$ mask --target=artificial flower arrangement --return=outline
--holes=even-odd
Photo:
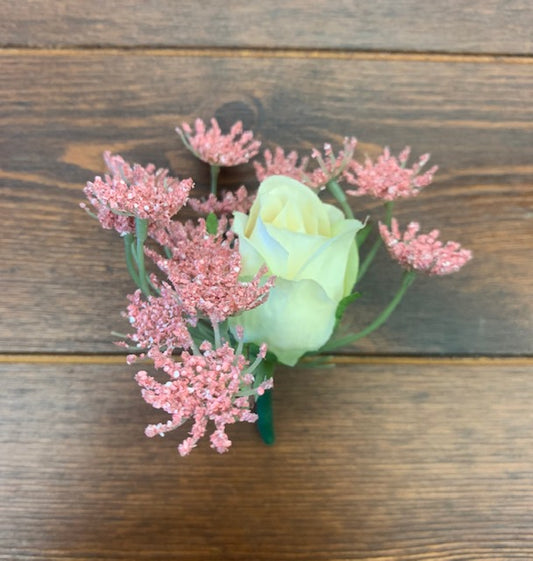
[[[421,235],[418,223],[412,221],[403,233],[392,215],[394,200],[415,196],[431,182],[437,167],[422,171],[430,156],[425,155],[409,168],[409,147],[394,157],[387,148],[374,162],[368,156],[362,164],[354,158],[356,138],[345,138],[343,149],[336,155],[327,143],[322,153],[313,149],[314,169],[309,170],[309,157],[299,158],[295,151],[286,154],[282,148],[264,151],[264,162],[253,162],[259,187],[250,194],[244,186],[218,195],[217,183],[220,168],[245,164],[259,153],[260,142],[238,122],[224,135],[214,118],[210,127],[197,118],[193,130],[187,123],[176,129],[186,147],[211,169],[211,194],[205,199],[193,197],[194,180],[173,178],[166,169],[127,163],[120,155],[103,154],[109,173],[88,183],[84,191],[95,212],[81,205],[107,229],[114,229],[123,237],[126,263],[137,290],[130,295],[126,315],[133,330],[119,344],[128,349],[127,363],[149,359],[165,379],[160,382],[143,369],[135,375],[145,401],[171,415],[167,421],[147,426],[146,436],[163,435],[189,421],[189,434],[177,447],[182,456],[189,454],[212,423],[211,446],[222,454],[231,446],[225,427],[238,421],[255,422],[265,443],[274,442],[271,397],[276,364],[294,366],[302,359],[327,353],[364,337],[382,325],[397,306],[418,273],[441,276],[457,271],[471,259],[471,253],[455,242],[440,243],[437,229]],[[377,319],[359,332],[339,335],[337,330],[345,310],[360,296],[354,289],[382,244],[405,271],[398,291]],[[377,224],[356,220],[346,197],[368,195],[384,202],[384,220]],[[195,220],[180,221],[174,217],[187,204],[199,217]],[[368,250],[365,241],[376,226],[380,234]],[[145,259],[152,260],[161,274],[148,274]],[[321,193],[328,193],[337,205],[322,202]]]

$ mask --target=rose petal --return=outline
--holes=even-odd
[[[356,281],[358,269],[358,254],[355,242],[355,235],[362,225],[358,220],[345,220],[342,224],[340,234],[326,241],[317,252],[311,254],[307,261],[293,278],[297,280],[302,279],[311,279],[316,281],[326,292],[331,299],[338,302],[350,291]]]
[[[302,355],[309,351],[318,349],[328,341],[333,331],[337,303],[329,298],[324,290],[315,282],[311,280],[290,281],[278,278],[269,294],[268,305],[262,305],[229,320],[233,330],[238,325],[243,326],[245,342],[265,341],[270,352],[274,353],[280,362],[293,367]]]

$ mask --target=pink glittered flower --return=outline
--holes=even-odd
[[[298,155],[296,151],[292,151],[286,155],[281,147],[276,147],[274,156],[270,150],[265,150],[264,155],[265,165],[254,162],[257,180],[261,182],[268,177],[275,175],[283,175],[297,180],[314,190],[322,189],[331,181],[341,176],[351,163],[357,142],[354,137],[346,137],[342,148],[336,156],[330,144],[324,144],[323,154],[316,149],[312,149],[311,156],[319,166],[311,172],[306,169],[310,159],[304,156],[298,164]]]
[[[275,175],[281,175],[301,181],[306,177],[306,167],[310,158],[304,156],[298,164],[298,155],[296,151],[291,151],[286,155],[283,149],[277,146],[273,155],[269,149],[265,150],[263,155],[265,163],[264,167],[259,161],[253,163],[255,169],[257,180],[261,182],[268,177]]]
[[[266,271],[261,269],[252,280],[245,282],[239,280],[241,269],[241,257],[238,250],[238,241],[234,240],[232,233],[223,234],[225,221],[219,222],[219,234],[211,235],[207,232],[205,221],[201,218],[196,226],[190,222],[183,225],[174,222],[164,235],[160,233],[158,239],[171,248],[172,257],[166,258],[150,250],[145,251],[168,277],[187,313],[193,316],[199,314],[206,316],[214,323],[218,323],[240,312],[254,308],[265,301],[274,281],[273,277],[263,283],[262,278]]]
[[[245,163],[258,153],[261,141],[253,140],[253,131],[243,131],[243,123],[239,121],[231,127],[229,134],[222,134],[218,123],[214,117],[211,121],[211,128],[207,129],[205,123],[200,119],[196,119],[194,132],[187,123],[183,123],[181,128],[177,126],[176,131],[180,136],[186,147],[199,159],[214,166],[229,167]]]
[[[343,148],[336,157],[329,143],[324,144],[324,154],[322,155],[317,149],[313,149],[312,156],[317,162],[319,167],[311,173],[306,183],[310,186],[317,189],[326,186],[328,182],[336,180],[353,162],[353,156],[357,142],[356,137],[347,137],[344,139]]]
[[[197,213],[205,215],[212,213],[219,215],[230,215],[237,211],[247,214],[255,199],[255,195],[249,195],[247,189],[242,185],[236,192],[229,191],[224,193],[219,200],[214,194],[210,194],[208,198],[204,201],[198,199],[190,198],[188,202],[189,206]]]
[[[189,349],[192,344],[192,339],[188,329],[191,325],[196,323],[194,318],[185,318],[184,309],[175,291],[165,283],[158,287],[160,295],[144,298],[140,290],[128,296],[130,302],[127,309],[126,315],[135,332],[126,337],[140,350],[148,350],[152,348],[157,348],[169,353],[178,348]],[[129,355],[128,363],[134,362],[136,355]]]
[[[380,234],[390,254],[404,269],[417,271],[432,275],[445,275],[459,271],[472,257],[471,251],[462,248],[457,242],[449,241],[445,244],[438,240],[439,230],[434,230],[427,234],[418,234],[420,227],[418,223],[411,222],[402,236],[396,220],[392,218],[391,231],[383,223],[379,224]]]
[[[136,381],[142,388],[142,396],[147,403],[168,413],[172,417],[166,422],[146,426],[145,433],[148,437],[161,436],[189,421],[193,422],[188,436],[178,447],[179,454],[184,456],[190,453],[200,439],[205,435],[209,420],[214,423],[215,429],[210,438],[212,447],[219,453],[225,453],[232,444],[225,431],[226,426],[238,421],[255,422],[258,416],[250,410],[250,398],[262,394],[274,384],[272,379],[256,380],[253,373],[257,366],[266,354],[266,347],[262,347],[256,361],[251,365],[244,356],[225,343],[216,349],[209,342],[205,342],[195,354],[183,351],[178,362],[166,354],[154,352],[152,357],[156,368],[164,371],[170,379],[164,383],[159,383],[145,371],[137,372]]]
[[[406,167],[411,148],[407,147],[396,157],[391,155],[389,149],[385,148],[383,154],[379,156],[375,164],[367,157],[363,165],[357,162],[353,161],[343,175],[344,179],[349,183],[357,186],[357,190],[346,190],[347,194],[355,196],[368,195],[386,201],[390,201],[400,198],[405,198],[417,195],[421,189],[430,184],[438,167],[434,166],[422,174],[421,169],[429,159],[429,154],[422,155],[418,162],[411,168]]]
[[[109,229],[113,228],[122,233],[132,232],[134,228],[133,218],[147,219],[151,223],[164,223],[170,221],[171,217],[179,211],[187,201],[190,191],[193,187],[192,179],[181,180],[168,176],[168,169],[157,169],[151,164],[145,167],[138,164],[131,165],[124,161],[122,157],[105,152],[104,157],[110,173],[103,178],[97,176],[93,182],[88,182],[84,192],[97,211],[97,216],[104,228]]]

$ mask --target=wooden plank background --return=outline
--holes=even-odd
[[[533,460],[532,453],[533,313],[532,10],[525,0],[424,3],[413,0],[362,2],[168,2],[0,1],[0,208],[3,228],[0,247],[0,423],[0,560],[162,559],[166,560],[500,560],[533,558]],[[338,145],[346,134],[359,137],[359,154],[412,145],[414,155],[429,151],[440,168],[433,186],[416,199],[397,205],[400,222],[415,219],[474,250],[475,260],[449,279],[418,279],[394,317],[370,338],[344,350],[335,369],[279,371],[274,392],[279,442],[272,448],[259,444],[253,426],[232,426],[233,449],[220,457],[204,444],[184,461],[174,451],[180,435],[150,441],[142,435],[144,425],[162,418],[144,402],[109,332],[125,330],[120,314],[130,284],[123,263],[119,238],[98,228],[79,208],[84,183],[103,171],[101,153],[108,148],[136,161],[169,167],[180,176],[194,175],[204,193],[208,174],[182,149],[173,128],[184,121],[215,116],[225,123],[240,118],[270,147],[277,143],[303,152],[326,141]],[[361,286],[363,298],[347,321],[354,329],[369,323],[395,291],[400,273],[383,255]],[[243,167],[221,176],[222,184],[253,183],[253,174]],[[375,215],[378,208],[368,200],[352,201],[358,216]]]
[[[0,559],[36,559],[257,560],[401,559],[410,561],[476,559],[529,559],[533,557],[532,506],[533,420],[530,413],[533,382],[530,366],[483,362],[479,364],[353,364],[336,368],[334,373],[301,370],[280,372],[275,404],[279,428],[278,441],[274,449],[258,444],[253,426],[241,424],[228,430],[236,448],[226,455],[216,457],[205,442],[186,459],[177,459],[173,438],[146,440],[142,426],[160,416],[138,399],[137,391],[123,366],[101,365],[11,365],[1,397],[1,409],[15,418],[21,409],[33,412],[12,432],[2,433],[1,475],[12,485],[2,486],[0,519],[4,550]]]
[[[533,77],[528,64],[357,59],[223,57],[91,52],[5,54],[2,58],[5,131],[15,130],[4,137],[0,157],[6,211],[4,242],[6,248],[4,290],[9,311],[0,330],[2,351],[115,352],[108,333],[125,329],[120,314],[130,284],[122,257],[122,245],[117,236],[103,232],[77,208],[84,183],[104,170],[101,154],[107,147],[133,160],[171,167],[180,177],[193,175],[207,181],[206,169],[198,166],[180,144],[173,127],[197,114],[241,117],[268,143],[306,149],[328,140],[338,145],[346,134],[361,137],[361,152],[375,153],[387,143],[396,151],[408,143],[418,155],[429,150],[441,167],[435,184],[416,199],[396,205],[401,223],[418,218],[426,229],[440,227],[447,239],[460,239],[477,257],[456,277],[419,280],[387,327],[353,350],[360,352],[390,353],[504,354],[532,352],[533,306],[529,281],[533,275],[533,264],[527,248],[532,236],[531,146]],[[399,282],[399,270],[386,257],[360,287],[364,295],[353,319],[355,329],[367,324],[392,296]],[[240,181],[254,185],[248,168],[222,179],[228,184]],[[354,208],[362,220],[372,209],[368,201],[354,199]],[[40,221],[38,230],[27,227],[29,215]],[[327,81],[338,85],[325,91],[317,86]]]
[[[272,0],[268,2],[193,0],[151,0],[147,2],[124,0],[87,2],[83,0],[70,0],[66,2],[39,0],[16,2],[0,0],[0,12],[5,15],[0,21],[0,41],[7,46],[47,46],[196,47],[330,49],[464,53],[531,54],[532,46],[531,30],[532,18],[529,4],[524,0],[445,0],[437,4],[418,0],[341,1]]]

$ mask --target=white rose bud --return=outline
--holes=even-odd
[[[265,303],[230,320],[233,328],[240,324],[244,329],[245,341],[260,344],[265,341],[280,362],[293,366],[305,352],[318,350],[330,339],[335,323],[335,312],[340,301],[351,292],[356,280],[359,262],[355,236],[362,225],[358,220],[346,219],[338,208],[322,202],[317,195],[306,186],[293,179],[283,176],[271,176],[261,183],[254,203],[248,215],[238,212],[234,213],[233,231],[239,236],[239,248],[242,259],[242,278],[252,278],[264,263],[268,268],[268,275],[276,275],[276,281]]]

